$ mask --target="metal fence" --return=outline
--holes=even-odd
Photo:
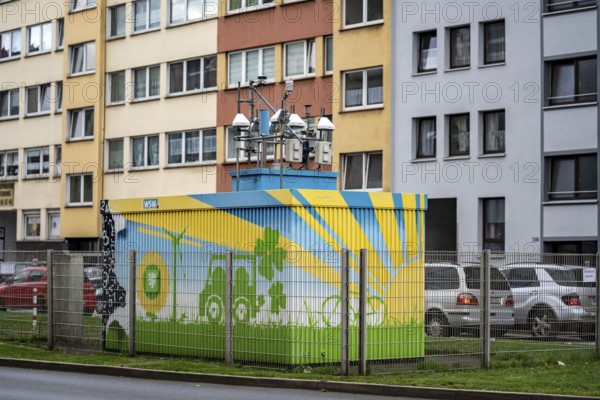
[[[136,354],[195,357],[251,366],[341,374],[444,370],[585,361],[600,355],[597,321],[598,306],[598,255],[562,254],[531,254],[475,252],[419,252],[341,251],[305,252],[266,248],[253,252],[177,252],[117,253],[108,261],[103,253],[60,252],[4,254],[3,279],[8,279],[0,288],[0,340],[43,344],[85,352],[115,351]]]

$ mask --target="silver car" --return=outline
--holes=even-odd
[[[425,270],[426,334],[430,336],[450,336],[455,333],[472,332],[477,332],[480,322],[480,265],[462,265],[446,262],[439,263],[425,263]],[[497,268],[491,267],[490,272],[491,279],[490,296],[490,321],[493,336],[502,336],[506,330],[514,325],[513,300],[509,284]]]
[[[542,338],[555,336],[560,331],[571,331],[590,332],[591,327],[594,323],[596,314],[596,292],[595,285],[586,285],[578,275],[582,275],[582,268],[552,264],[522,263],[514,263],[499,267],[509,282],[513,293],[515,305],[515,323],[530,331],[534,337]]]

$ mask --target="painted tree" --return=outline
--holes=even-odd
[[[177,317],[177,259],[182,260],[182,255],[180,252],[180,243],[184,236],[186,232],[188,227],[185,227],[181,233],[177,234],[169,231],[163,228],[163,230],[170,239],[173,247],[173,292],[172,311],[172,315],[171,319],[176,321]]]

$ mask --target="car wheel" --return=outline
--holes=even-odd
[[[446,317],[442,313],[438,312],[434,312],[426,314],[426,323],[425,330],[427,336],[438,337],[449,336],[450,331]]]
[[[529,320],[531,332],[534,338],[550,338],[556,336],[556,332],[557,324],[556,317],[552,311],[546,308],[543,308],[534,310],[530,313]]]
[[[0,311],[5,311],[7,310],[5,306],[4,305],[3,301],[0,297]]]

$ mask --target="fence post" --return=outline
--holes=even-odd
[[[233,358],[233,323],[232,306],[233,262],[233,255],[232,251],[227,251],[226,255],[225,296],[225,308],[224,312],[225,314],[225,363],[228,365],[232,365],[234,361]]]
[[[358,355],[359,363],[359,375],[367,375],[367,340],[366,301],[367,295],[366,291],[367,283],[367,249],[360,249],[360,277],[359,300],[359,357]]]
[[[51,350],[54,348],[54,328],[53,295],[53,279],[54,275],[53,270],[53,250],[47,250],[47,255],[46,259],[47,263],[47,277],[46,300],[47,324],[47,335],[48,349]]]
[[[341,339],[341,371],[342,375],[348,375],[349,371],[349,312],[349,272],[348,268],[349,264],[349,256],[348,249],[342,249],[341,258],[341,287],[340,291],[341,299],[341,333],[340,331]]]
[[[136,272],[136,250],[130,250],[129,255],[129,343],[128,347],[129,351],[129,356],[131,357],[135,356],[136,351],[135,346],[136,320],[136,288],[135,284]]]
[[[597,356],[600,357],[600,341],[599,337],[600,331],[600,253],[597,253],[596,258],[596,301],[596,307],[595,330],[595,343]]]
[[[483,360],[482,361],[482,367],[488,369],[490,368],[490,286],[490,250],[484,250],[482,260],[480,278],[481,281],[480,286],[481,307],[480,316],[480,323],[481,331]]]

